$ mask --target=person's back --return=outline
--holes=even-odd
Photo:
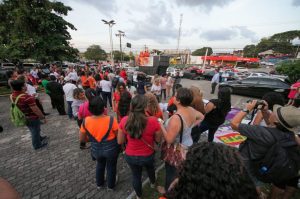
[[[68,82],[63,86],[63,90],[66,97],[66,101],[74,101],[73,94],[74,89],[78,88],[73,84]]]
[[[55,98],[55,97],[59,97],[64,95],[63,88],[62,90],[62,85],[55,81],[50,81],[46,86],[47,90],[49,90],[51,96]]]

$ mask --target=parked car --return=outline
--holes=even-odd
[[[266,77],[270,75],[266,73],[257,72],[253,72],[255,73],[250,73],[248,77]]]
[[[6,72],[9,70],[5,69],[0,69],[0,86],[4,86],[8,87],[8,78],[6,74]]]
[[[235,67],[233,70],[233,72],[248,72],[248,68],[244,67]]]
[[[183,71],[183,78],[194,79],[200,79],[200,78],[202,75],[204,70],[201,69],[197,67],[193,66],[191,67],[185,68]]]
[[[30,70],[34,68],[34,67],[38,67],[42,64],[36,63],[23,63],[22,65],[25,70]]]
[[[183,77],[183,72],[179,69],[171,67],[168,67],[166,71],[166,73],[171,73],[169,74],[173,77],[176,76],[177,72],[179,72],[179,76],[182,77]]]
[[[271,91],[280,93],[287,99],[288,94],[290,90],[290,84],[277,78],[267,77],[251,77],[241,80],[232,81],[224,82],[219,84],[219,88],[228,87],[231,91],[231,93],[235,94],[244,95],[248,96],[261,98],[266,93]]]
[[[1,67],[0,68],[3,69],[9,69],[13,70],[17,67],[12,63],[10,63],[4,62],[0,64]]]

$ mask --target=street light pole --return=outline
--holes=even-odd
[[[123,56],[122,51],[122,46],[121,37],[123,36],[124,37],[125,36],[125,32],[124,32],[120,30],[117,31],[120,33],[116,34],[115,34],[118,38],[119,36],[120,42],[120,48],[121,58],[120,63],[121,61],[121,67],[122,65]]]
[[[115,23],[115,21],[113,20],[109,21],[109,22],[103,19],[102,20],[103,22],[109,26],[109,35],[110,39],[111,51],[111,63],[112,67],[114,67],[114,63],[113,50],[113,46],[112,31],[112,27]]]

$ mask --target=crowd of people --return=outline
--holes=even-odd
[[[40,131],[41,122],[46,124],[46,117],[49,113],[45,112],[36,90],[39,83],[43,86],[46,94],[50,97],[52,108],[57,110],[59,115],[66,115],[71,120],[77,120],[80,134],[79,149],[91,149],[92,158],[96,163],[96,185],[100,189],[114,190],[118,181],[117,168],[119,154],[123,152],[132,174],[132,182],[137,198],[142,198],[142,171],[145,167],[152,187],[156,188],[165,198],[263,198],[262,186],[263,178],[254,171],[253,162],[263,159],[273,145],[284,141],[290,143],[288,150],[293,156],[284,156],[293,160],[296,169],[300,170],[300,139],[296,128],[300,126],[300,109],[292,105],[284,106],[284,99],[273,93],[267,93],[258,109],[256,100],[247,103],[244,109],[237,114],[231,122],[232,128],[247,138],[238,150],[222,144],[213,143],[215,131],[224,123],[226,116],[231,109],[231,91],[225,88],[218,90],[217,98],[209,100],[205,105],[203,101],[203,94],[199,88],[194,86],[187,88],[180,84],[179,74],[172,78],[169,74],[155,75],[152,80],[152,86],[148,87],[143,76],[138,76],[136,90],[131,89],[133,81],[124,69],[104,69],[100,66],[92,70],[88,65],[76,71],[72,66],[63,71],[52,65],[49,77],[39,74],[35,69],[28,73],[21,70],[8,72],[9,77],[9,84],[12,90],[11,99],[26,116],[27,126],[31,132],[33,149],[38,150],[48,145],[48,136],[41,136]],[[279,198],[282,193],[284,198],[290,198],[298,187],[299,173],[295,173],[288,178],[278,176],[278,180],[268,182],[273,184],[272,198]],[[157,186],[155,172],[155,153],[160,150],[165,153],[161,157],[165,162],[165,185]],[[257,110],[255,118],[251,124],[242,124],[242,120],[248,113]],[[208,130],[208,142],[199,142],[201,134]],[[218,77],[214,77],[212,84],[212,93],[214,93]],[[167,104],[167,111],[163,108],[162,104]],[[287,149],[280,145],[276,148]],[[67,112],[64,105],[67,104]],[[169,149],[173,147],[173,152]]]

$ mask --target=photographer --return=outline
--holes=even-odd
[[[266,127],[270,124],[268,115],[269,116],[268,112],[271,113],[275,104],[283,106],[285,104],[283,96],[279,93],[275,92],[267,92],[262,98],[263,101],[258,101],[261,102],[266,101],[268,105],[268,110],[266,111],[262,111],[258,109],[255,109],[257,110],[253,112],[253,121],[250,123],[253,125],[265,126]]]
[[[243,118],[257,107],[257,100],[253,100],[246,105],[244,109],[237,114],[231,121],[231,127],[242,135],[247,137],[246,141],[241,144],[239,149],[246,167],[253,181],[257,185],[257,179],[263,181],[272,183],[273,187],[271,195],[271,198],[277,198],[280,193],[283,192],[284,196],[280,198],[291,198],[297,188],[298,178],[299,178],[298,174],[300,159],[299,147],[300,145],[300,137],[294,133],[296,128],[300,126],[300,109],[291,106],[283,107],[279,105],[274,105],[271,114],[268,110],[268,105],[266,101],[263,101],[264,105],[263,109],[261,110],[269,119],[269,127],[241,124]],[[274,160],[268,167],[263,166],[259,168],[259,172],[257,172],[256,163],[262,160],[267,162],[267,158]],[[293,163],[293,167],[295,171],[291,174],[289,170],[283,169],[285,165],[279,165],[283,162],[280,160],[285,160],[289,163]],[[273,151],[269,149],[271,149],[277,154],[270,157],[266,157]],[[265,181],[262,175],[264,174],[268,175],[269,180]],[[278,153],[280,156],[276,156]]]

